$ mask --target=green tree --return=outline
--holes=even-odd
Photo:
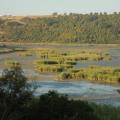
[[[25,76],[24,75],[22,70],[20,64],[16,63],[18,64],[14,64],[9,68],[4,70],[1,77],[0,78],[0,120],[17,120],[23,117],[24,117],[25,113],[24,115],[23,111],[26,104],[32,97],[32,92]]]
[[[39,120],[70,120],[98,120],[97,116],[94,113],[94,111],[87,102],[79,101],[69,100],[67,96],[58,94],[54,91],[49,91],[47,94],[41,95],[39,99],[35,102],[35,100],[32,105],[31,110],[32,111],[29,117],[29,120],[34,120],[32,119]]]

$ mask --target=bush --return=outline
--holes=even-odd
[[[23,118],[24,115],[22,111],[26,108],[25,107],[32,97],[32,92],[30,87],[26,80],[27,80],[23,73],[22,69],[21,69],[20,65],[14,65],[16,66],[11,66],[9,69],[5,69],[3,72],[1,77],[0,78],[0,119],[3,120],[17,120],[17,118]]]
[[[67,96],[61,95],[53,91],[49,91],[47,94],[41,95],[37,102],[36,101],[33,105],[32,103],[32,111],[33,111],[29,117],[30,117],[30,120],[36,119],[35,120],[41,119],[44,120],[98,120],[97,116],[94,113],[94,111],[87,102],[77,101],[69,100]]]

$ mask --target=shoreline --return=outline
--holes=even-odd
[[[56,42],[51,43],[47,43],[39,42],[40,43],[36,42],[19,42],[15,41],[17,42],[0,42],[1,46],[2,44],[5,45],[24,45],[22,46],[27,45],[49,45],[47,46],[52,45],[54,45],[59,46],[57,45],[61,45],[65,46],[63,45],[72,46],[84,46],[82,47],[86,46],[84,47],[89,46],[103,46],[101,47],[105,46],[109,46],[107,47],[113,46],[113,47],[117,46],[120,47],[120,44],[94,44],[90,43],[92,44],[86,43],[54,43]]]

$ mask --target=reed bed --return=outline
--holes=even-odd
[[[69,79],[76,80],[88,80],[104,83],[120,83],[120,67],[109,67],[93,66],[89,66],[88,68],[74,69],[72,69],[72,70],[68,72],[64,72],[60,73],[57,77],[58,80],[65,80]]]

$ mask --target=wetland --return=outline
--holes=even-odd
[[[35,95],[39,95],[45,93],[46,93],[50,90],[55,90],[63,94],[67,94],[70,98],[75,99],[88,100],[86,101],[94,102],[102,104],[110,104],[116,106],[120,106],[120,96],[118,92],[120,88],[120,47],[119,45],[62,45],[56,44],[58,45],[51,44],[53,45],[41,44],[13,44],[9,45],[4,45],[0,46],[0,73],[2,73],[2,70],[14,63],[20,63],[22,66],[24,73],[28,78],[32,84],[37,86],[36,90]]]

